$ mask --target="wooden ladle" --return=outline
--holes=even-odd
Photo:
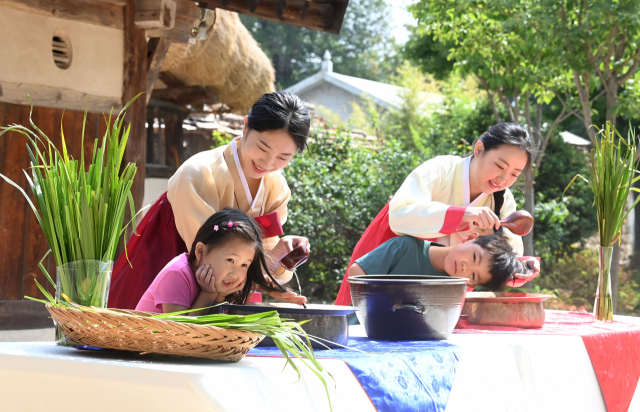
[[[501,226],[509,230],[514,234],[520,236],[524,236],[528,234],[532,229],[534,224],[534,220],[530,213],[524,210],[519,210],[514,212],[505,218],[500,221]],[[473,222],[473,226],[477,226],[476,222]]]

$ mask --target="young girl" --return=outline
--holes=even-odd
[[[526,130],[519,125],[508,123],[501,123],[492,127],[475,143],[472,155],[465,158],[454,156],[439,156],[422,164],[411,173],[389,203],[381,211],[364,233],[354,250],[349,267],[358,259],[393,237],[407,235],[448,245],[457,243],[459,237],[455,233],[468,230],[469,226],[475,223],[480,230],[500,227],[500,220],[516,210],[516,203],[509,188],[523,172],[530,167],[532,150],[529,136]],[[342,281],[336,305],[347,305],[351,303],[348,281]],[[504,230],[509,242],[518,255],[522,255],[523,247],[521,238]],[[537,276],[540,263],[534,258],[528,258],[525,262],[533,272],[527,279]],[[347,270],[345,280],[350,275]]]
[[[183,164],[169,181],[168,190],[156,200],[137,228],[137,235],[133,235],[127,244],[127,252],[121,254],[114,267],[109,299],[109,307],[133,309],[163,267],[176,256],[189,252],[199,228],[212,214],[227,207],[237,208],[253,218],[260,218],[276,212],[283,225],[286,220],[290,191],[280,170],[287,166],[295,153],[304,151],[310,126],[310,118],[304,104],[298,97],[285,92],[265,94],[255,103],[246,117],[243,136],[224,146],[197,154]],[[291,279],[292,273],[280,266],[280,260],[294,249],[301,245],[309,249],[309,242],[305,237],[287,236],[280,239],[272,234],[263,240],[267,263],[278,283],[283,284]],[[278,291],[267,292],[279,299],[284,299]]]
[[[168,313],[192,309],[203,309],[188,313],[193,316],[205,314],[208,307],[226,301],[237,304],[244,304],[258,285],[264,291],[279,292],[293,302],[301,304],[306,302],[306,298],[287,291],[277,284],[269,270],[263,275],[263,268],[268,268],[262,243],[260,230],[255,221],[245,213],[235,209],[226,208],[211,216],[200,228],[196,234],[189,253],[184,253],[171,260],[158,275],[146,291],[137,305],[135,310],[160,313]]]

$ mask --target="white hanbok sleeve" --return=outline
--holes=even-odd
[[[455,190],[452,186],[455,169],[455,163],[449,155],[432,159],[424,163],[413,171],[406,179],[389,204],[389,222],[391,230],[399,235],[409,235],[425,239],[437,238],[456,232],[467,207],[451,206],[433,199],[438,192]]]

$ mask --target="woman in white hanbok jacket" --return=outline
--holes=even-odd
[[[501,122],[482,135],[474,145],[473,154],[467,157],[451,156],[439,156],[427,161],[418,167],[409,175],[390,201],[369,226],[354,249],[349,267],[358,259],[395,236],[408,235],[448,245],[459,243],[462,237],[470,231],[491,232],[499,227],[501,219],[516,211],[516,203],[510,189],[520,175],[531,166],[531,142],[527,131],[519,125]],[[532,273],[527,276],[516,276],[511,285],[518,286],[535,277],[539,272],[539,263],[536,258],[524,258]],[[347,270],[336,301],[336,305],[347,305],[351,303]],[[502,228],[514,250],[520,257],[523,253],[522,239]]]

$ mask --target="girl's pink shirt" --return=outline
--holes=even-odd
[[[144,294],[136,307],[136,310],[148,312],[163,313],[162,304],[172,304],[179,305],[190,308],[195,301],[201,289],[197,283],[195,275],[188,261],[188,254],[184,253],[176,257],[165,266],[152,283]]]

